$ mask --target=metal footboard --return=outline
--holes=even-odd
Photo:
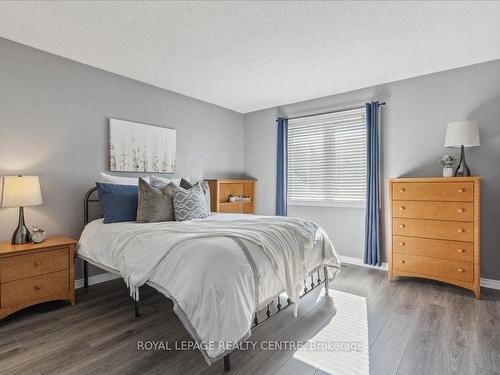
[[[281,311],[285,309],[291,305],[292,301],[287,297],[285,301],[282,293],[270,301],[265,308],[264,308],[255,313],[252,330],[256,328]],[[321,270],[320,268],[310,274],[304,281],[304,287],[300,298],[302,298],[313,290],[320,286],[324,284],[325,286],[325,295],[329,296],[328,285],[328,271],[327,267],[323,267],[323,278],[321,275]],[[260,313],[265,309],[265,316],[263,319],[259,319]],[[275,301],[276,303],[276,308],[273,312],[272,307]],[[281,302],[284,300],[285,304],[283,306]]]

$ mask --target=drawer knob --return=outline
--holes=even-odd
[[[459,227],[458,232],[461,233],[465,232],[465,230],[461,228],[460,229]]]
[[[405,210],[405,208],[406,207],[402,206],[398,209],[403,210]]]
[[[458,210],[459,213],[463,213],[464,211],[464,209],[460,208]]]
[[[403,258],[400,262],[404,264],[405,262],[405,260]]]
[[[401,193],[405,192],[405,188],[401,188],[400,191]]]
[[[465,272],[464,269],[460,268],[458,268],[458,272],[463,273]]]
[[[35,261],[34,264],[35,268],[36,267],[40,266],[41,262],[39,261]]]
[[[400,228],[404,228],[405,226],[405,224],[400,224],[399,226]]]
[[[400,246],[405,246],[405,242],[400,242]]]
[[[463,253],[466,251],[463,249],[459,248],[458,251],[459,253]]]
[[[41,285],[40,284],[36,284],[38,285],[35,285],[35,289],[37,290],[41,289]]]
[[[464,192],[464,189],[463,188],[459,188],[458,191],[460,193]]]

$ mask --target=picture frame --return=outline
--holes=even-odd
[[[176,168],[176,130],[171,128],[141,123],[118,119],[109,118],[109,171],[132,172],[141,172],[174,173]]]

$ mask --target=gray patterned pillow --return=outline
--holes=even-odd
[[[138,205],[136,222],[151,222],[174,221],[174,212],[172,199],[175,186],[174,184],[170,184],[164,185],[160,188],[156,188],[147,183],[144,179],[139,178],[138,193]]]
[[[210,190],[209,185],[207,181],[202,180],[199,183],[204,193],[207,209],[207,215],[211,215],[211,207]],[[185,189],[191,189],[194,185],[190,183],[190,182],[183,178],[180,181],[180,182],[179,186]]]
[[[199,218],[207,218],[207,209],[203,190],[198,182],[190,189],[185,189],[181,187],[175,187],[173,193],[174,216],[176,221],[184,221]]]

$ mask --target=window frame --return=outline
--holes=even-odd
[[[364,196],[362,200],[346,200],[324,199],[296,199],[290,198],[289,192],[287,194],[287,206],[308,207],[324,207],[365,208],[366,204],[366,196]],[[289,165],[289,134],[287,134],[287,165]],[[293,118],[298,119],[309,117],[325,115],[323,114],[319,114],[317,115],[311,115],[299,116]],[[345,112],[354,110],[351,107],[350,109],[342,110],[331,112],[331,114]],[[288,166],[287,169],[287,190],[289,191],[289,187]],[[290,132],[290,122],[288,125],[288,132]],[[364,107],[360,108],[354,108],[360,110],[364,110]],[[366,117],[365,120],[365,130],[367,125],[366,122]],[[366,179],[364,185],[366,192]]]

